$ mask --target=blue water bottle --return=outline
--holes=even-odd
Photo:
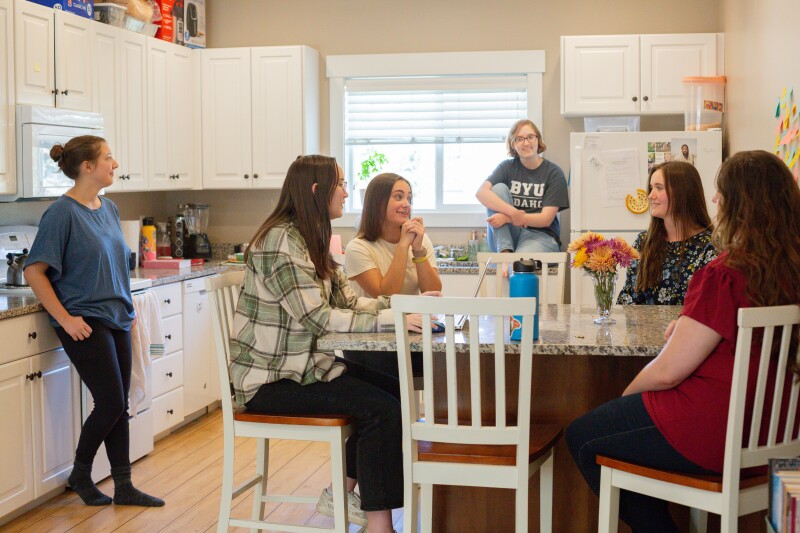
[[[512,269],[512,274],[509,280],[509,293],[510,297],[536,297],[536,312],[534,317],[533,336],[534,340],[538,339],[539,333],[539,281],[535,271],[542,268],[541,261],[530,259],[526,260],[514,261]],[[522,332],[522,315],[511,317],[511,340],[521,341]]]

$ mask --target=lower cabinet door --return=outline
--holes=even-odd
[[[0,508],[0,516],[7,514],[34,499],[34,480],[32,464],[32,454],[33,444],[31,419],[32,415],[30,395],[32,384],[30,378],[30,363],[29,358],[1,365],[0,366],[0,429]]]

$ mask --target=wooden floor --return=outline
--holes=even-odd
[[[166,500],[166,506],[161,509],[111,505],[100,507],[86,507],[70,489],[1,527],[1,532],[40,532],[44,533],[77,532],[203,532],[216,530],[219,505],[223,451],[221,410],[216,410],[157,442],[153,452],[133,464],[133,480],[137,488]],[[327,444],[290,441],[272,441],[270,447],[270,486],[287,494],[318,495],[331,480]],[[334,519],[317,514],[313,505],[286,505],[277,506],[267,504],[267,512],[271,520],[287,521],[331,528]],[[242,438],[236,442],[235,483],[239,483],[251,474],[255,467],[255,440]],[[233,516],[247,518],[252,510],[252,491],[248,491],[234,502]],[[113,497],[113,484],[110,478],[97,485],[105,493]],[[402,510],[396,510],[393,515],[396,531],[402,531]],[[354,533],[360,528],[351,524],[349,532]],[[229,531],[248,531],[233,528]]]

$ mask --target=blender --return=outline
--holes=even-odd
[[[185,245],[185,257],[190,258],[194,258],[211,259],[212,255],[211,246],[206,233],[209,219],[209,204],[198,204],[190,203],[185,205],[184,216],[187,234]]]

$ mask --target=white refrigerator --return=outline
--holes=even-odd
[[[648,170],[650,166],[664,161],[684,158],[693,163],[701,176],[710,216],[714,219],[717,207],[711,201],[715,193],[714,179],[721,162],[722,150],[722,131],[693,132],[677,131],[654,131],[650,132],[623,132],[575,133],[570,134],[570,242],[586,231],[598,232],[607,237],[622,237],[632,245],[638,233],[647,228],[651,219],[649,211],[637,215],[626,208],[625,198],[627,194],[636,195],[636,189],[648,190]],[[571,269],[571,302],[578,305],[595,306],[591,279],[580,269]],[[624,284],[627,269],[618,269],[617,295]]]

